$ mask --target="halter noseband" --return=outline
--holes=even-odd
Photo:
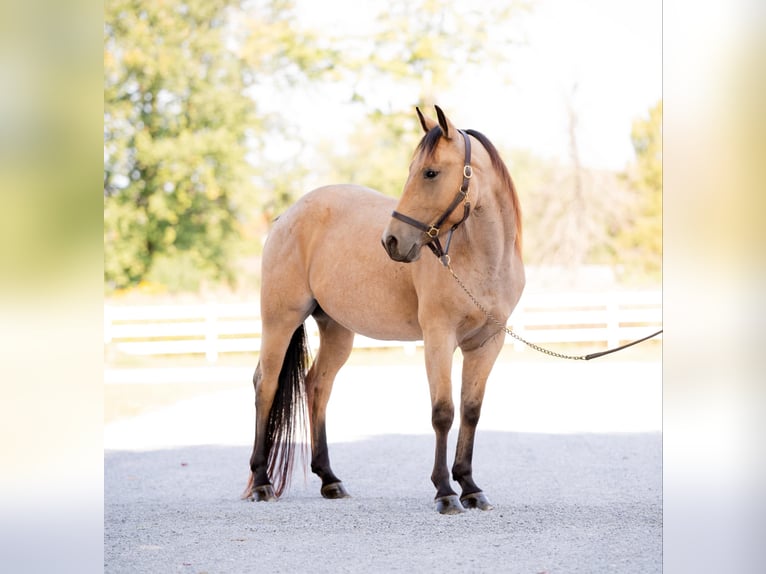
[[[457,207],[467,197],[470,180],[472,176],[472,169],[470,164],[471,156],[471,146],[469,137],[463,130],[458,130],[464,139],[465,147],[465,156],[462,185],[451,203],[435,223],[428,225],[396,211],[392,211],[392,217],[422,230],[429,238],[426,244],[446,267],[449,263],[449,257],[448,253],[453,233],[468,217],[470,213],[470,202],[465,201],[463,217],[450,228],[444,249],[438,237],[441,226]]]

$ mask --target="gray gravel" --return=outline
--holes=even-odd
[[[608,572],[649,574],[662,571],[661,433],[541,434],[517,432],[482,431],[480,424],[474,461],[475,477],[496,507],[492,512],[471,511],[457,516],[439,516],[432,508],[433,487],[430,483],[433,438],[426,435],[381,435],[358,441],[330,444],[333,466],[353,496],[350,500],[326,501],[319,496],[319,481],[312,475],[295,477],[291,490],[277,503],[251,503],[238,498],[246,482],[249,448],[245,446],[182,446],[160,450],[105,452],[105,490],[104,551],[105,573],[380,572],[482,572],[537,573]]]

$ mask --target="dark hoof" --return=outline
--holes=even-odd
[[[321,494],[324,498],[329,499],[336,499],[349,498],[350,494],[346,490],[341,482],[336,482],[322,486],[321,490]]]
[[[435,501],[435,509],[441,514],[459,514],[465,511],[456,494],[453,494],[438,498]]]
[[[268,484],[267,485],[255,486],[252,493],[251,500],[259,502],[269,502],[276,501],[277,497],[274,492],[272,485]]]
[[[482,491],[474,493],[465,495],[460,499],[462,506],[466,509],[492,510],[494,508]]]

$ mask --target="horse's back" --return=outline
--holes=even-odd
[[[412,281],[411,268],[405,264],[392,262],[381,245],[381,236],[396,202],[391,198],[365,187],[353,185],[332,185],[316,189],[303,196],[275,222],[264,249],[262,279],[262,309],[273,304],[293,305],[297,307],[319,305],[327,315],[351,330],[374,338],[402,340],[421,339],[422,335],[417,319],[417,300]]]
[[[393,198],[388,197],[373,189],[359,185],[347,184],[320,186],[301,197],[287,212],[296,212],[297,217],[305,217],[314,218],[324,216],[354,218],[358,216],[366,217],[376,220],[375,223],[384,225],[378,230],[377,235],[381,235],[396,202]]]

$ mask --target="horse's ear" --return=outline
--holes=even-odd
[[[425,117],[422,113],[420,109],[416,106],[416,111],[421,125],[425,133],[428,133],[432,128],[438,126],[437,122],[430,118]]]
[[[451,134],[455,129],[451,122],[447,118],[442,110],[439,106],[435,105],[436,113],[437,111],[438,122],[441,129],[442,129],[443,135],[446,139],[451,139]]]

